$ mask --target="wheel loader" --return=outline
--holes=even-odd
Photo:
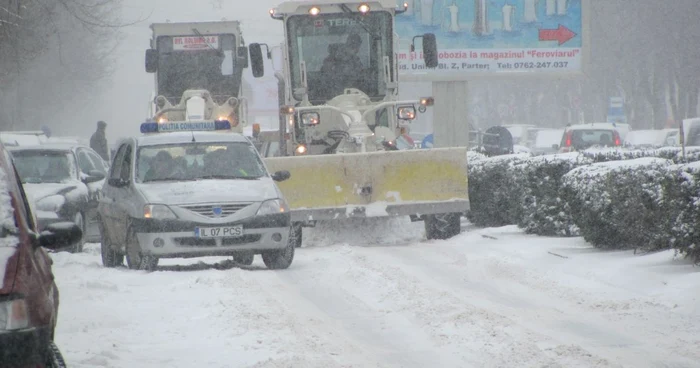
[[[418,112],[423,112],[434,103],[432,96],[400,101],[398,97],[398,38],[393,31],[395,16],[406,10],[408,5],[397,7],[395,0],[355,1],[348,0],[286,1],[270,11],[271,18],[283,22],[285,37],[283,47],[283,71],[275,73],[283,86],[279,98],[281,119],[278,139],[282,144],[283,157],[266,157],[265,162],[270,171],[288,170],[292,177],[278,186],[288,200],[300,246],[302,226],[314,226],[316,221],[363,217],[409,216],[412,221],[424,221],[427,239],[446,239],[460,233],[460,216],[469,209],[467,174],[466,147],[399,150],[395,141],[407,130]],[[409,49],[417,55],[423,54],[423,62],[428,70],[438,65],[435,35],[429,33],[413,37]],[[266,44],[250,43],[249,48],[250,61],[254,78],[264,76],[263,47],[267,47],[267,58],[272,56]],[[415,50],[415,39],[422,39],[422,53]]]
[[[149,120],[158,122],[173,121],[199,121],[226,120],[230,122],[234,132],[243,133],[243,127],[247,125],[247,101],[242,95],[242,70],[248,67],[248,49],[245,45],[238,21],[217,21],[215,22],[157,23],[151,24],[152,35],[150,46],[145,55],[145,68],[148,73],[153,73],[155,77],[155,92],[149,105]]]

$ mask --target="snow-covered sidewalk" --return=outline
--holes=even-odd
[[[700,269],[668,252],[636,256],[631,251],[605,252],[593,249],[582,240],[528,236],[515,227],[471,229],[448,241],[421,241],[422,224],[395,220],[375,222],[371,230],[359,230],[356,223],[329,229],[305,229],[306,247],[297,250],[295,263],[285,271],[267,271],[258,257],[250,269],[233,268],[220,258],[164,261],[160,271],[149,273],[101,267],[98,245],[89,245],[84,254],[52,253],[61,299],[56,340],[71,367],[524,367],[700,367],[700,303],[696,295],[700,287]],[[386,238],[387,228],[401,237]]]

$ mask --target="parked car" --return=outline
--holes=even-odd
[[[557,153],[559,145],[565,130],[563,129],[542,129],[537,131],[532,148],[532,152],[536,155],[543,155]]]
[[[574,125],[566,127],[558,148],[560,152],[568,152],[584,150],[588,148],[596,146],[603,147],[618,147],[622,146],[622,139],[618,130],[612,123],[593,123],[589,124],[584,124]]]
[[[0,144],[0,225],[3,229],[0,233],[0,366],[5,367],[37,366],[42,367],[65,367],[61,354],[54,341],[54,334],[58,313],[59,295],[51,269],[52,261],[43,247],[50,249],[58,249],[71,246],[82,237],[81,229],[73,223],[55,223],[47,226],[43,232],[38,233],[31,207],[11,158],[7,151]]]
[[[514,146],[515,145],[527,145],[528,134],[528,130],[537,129],[536,125],[526,124],[510,124],[508,125],[503,125],[503,127],[509,130],[512,136]]]
[[[31,201],[35,207],[40,231],[53,222],[70,221],[76,223],[83,232],[83,237],[75,245],[74,252],[82,252],[84,242],[99,242],[101,238],[97,216],[97,207],[108,168],[108,164],[91,148],[74,144],[44,144],[37,146],[17,146],[7,148],[13,158],[23,184]]]
[[[661,137],[660,139],[662,146],[666,147],[673,146],[680,146],[680,128],[670,128],[668,129],[661,129],[660,132]]]

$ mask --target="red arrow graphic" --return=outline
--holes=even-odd
[[[539,29],[539,41],[558,41],[559,45],[563,44],[575,37],[577,34],[566,27],[560,24],[557,29]]]

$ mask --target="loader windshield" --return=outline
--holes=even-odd
[[[345,88],[357,88],[368,94],[373,99],[381,99],[385,96],[384,57],[389,57],[389,67],[393,69],[392,30],[392,20],[390,12],[378,11],[366,15],[337,13],[314,16],[300,15],[290,17],[287,21],[287,29],[290,58],[289,58],[294,99],[301,100],[303,96],[296,90],[302,86],[300,62],[304,62],[307,76],[309,99],[315,103],[323,103],[342,93]]]
[[[222,103],[231,96],[237,96],[241,85],[242,75],[241,65],[237,65],[235,55],[236,36],[230,34],[199,37],[185,36],[158,36],[157,48],[159,56],[157,76],[158,94],[164,96],[173,104],[178,103],[184,91],[190,89],[207,89],[218,103]]]

